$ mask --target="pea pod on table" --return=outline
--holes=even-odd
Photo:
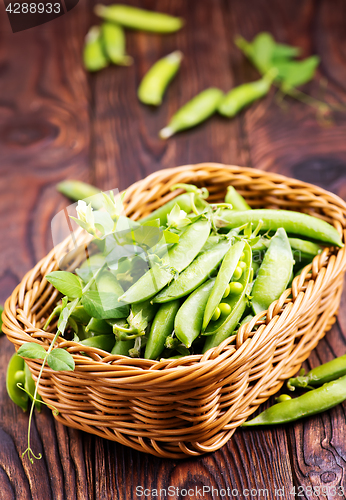
[[[217,225],[229,229],[237,227],[247,223],[252,223],[256,226],[260,220],[262,223],[261,231],[275,231],[280,228],[284,228],[286,233],[299,235],[319,241],[328,243],[339,247],[343,246],[340,235],[336,229],[324,220],[309,215],[304,213],[284,210],[258,209],[254,209],[250,211],[233,211],[221,210],[218,216]]]
[[[148,271],[121,296],[119,300],[129,303],[141,302],[151,298],[173,279],[172,272],[163,266],[169,266],[178,272],[183,271],[195,258],[205,243],[209,235],[211,226],[209,220],[203,219],[190,225],[181,235],[178,243],[175,244],[162,259],[162,264],[154,264],[152,268]]]
[[[104,23],[101,27],[101,33],[103,45],[105,51],[109,59],[113,64],[127,66],[131,65],[133,62],[133,58],[125,53],[125,35],[122,27],[116,24],[112,23]]]
[[[259,270],[251,293],[252,295],[251,303],[254,313],[257,314],[267,309],[271,303],[278,299],[287,287],[291,277],[294,263],[291,248],[285,230],[280,228],[272,239]]]
[[[97,210],[97,209],[101,208],[102,204],[103,197],[100,190],[94,186],[84,182],[77,180],[66,180],[57,184],[56,189],[61,193],[72,200],[76,202],[80,200],[83,200],[91,203],[92,207]]]
[[[101,36],[101,32],[99,26],[92,26],[85,38],[85,43],[83,55],[84,65],[87,70],[91,72],[98,71],[108,66],[108,59],[104,52]]]
[[[224,116],[231,118],[244,108],[253,102],[267,95],[271,87],[272,79],[267,75],[258,80],[240,85],[234,88],[227,93],[226,94],[218,106],[218,112]]]
[[[142,9],[126,5],[118,4],[106,6],[105,5],[97,4],[94,9],[95,14],[108,21],[119,24],[127,28],[158,33],[171,33],[180,30],[184,24],[183,19],[166,14]]]
[[[167,126],[160,131],[159,135],[162,139],[166,139],[178,132],[195,126],[200,123],[201,123],[214,114],[224,93],[219,89],[215,88],[210,88],[201,92],[188,102],[176,112],[170,120]]]
[[[19,406],[25,411],[28,409],[29,397],[33,397],[35,390],[35,384],[32,378],[31,373],[23,358],[15,353],[14,352],[9,362],[6,375],[6,386],[7,392],[12,401]],[[38,401],[35,402],[35,406],[39,411],[41,407],[40,398],[39,394],[37,396]],[[26,392],[16,385],[19,384],[28,392]]]
[[[145,350],[144,358],[149,359],[155,359],[159,357],[164,348],[166,338],[173,332],[174,322],[175,318],[180,305],[180,300],[175,300],[168,303],[160,305],[158,310],[152,323]]]
[[[175,51],[164,57],[155,63],[144,76],[138,88],[138,97],[141,102],[145,104],[157,106],[161,104],[164,93],[168,85],[178,71],[183,56],[180,51]]]
[[[311,370],[305,375],[303,374],[293,378],[290,378],[286,386],[291,390],[295,390],[295,387],[304,388],[319,386],[323,384],[339,378],[340,377],[346,375],[346,354],[336,358]]]
[[[304,417],[317,414],[332,408],[342,402],[346,399],[346,375],[340,378],[327,383],[316,389],[310,391],[296,398],[288,400],[275,404],[251,420],[244,422],[241,427],[247,427],[280,424],[292,422]]]

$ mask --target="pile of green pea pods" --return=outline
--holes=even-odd
[[[171,118],[166,126],[159,131],[160,139],[166,139],[178,132],[196,126],[217,112],[226,118],[232,118],[245,107],[268,94],[272,84],[280,88],[281,92],[302,100],[295,87],[303,84],[312,79],[319,60],[316,55],[297,62],[294,58],[300,54],[300,48],[277,43],[269,33],[264,32],[257,35],[251,43],[240,37],[236,39],[237,45],[251,61],[262,76],[259,80],[240,85],[225,93],[217,88],[208,88],[199,93],[179,109]],[[164,34],[178,31],[183,25],[183,20],[177,17],[119,4],[109,6],[95,5],[95,13],[105,21],[101,27],[93,26],[87,35],[84,50],[84,65],[88,71],[97,71],[106,67],[110,62],[117,65],[130,65],[134,60],[125,53],[125,37],[123,28],[127,28]],[[140,83],[137,94],[140,101],[147,105],[157,106],[161,104],[168,85],[179,70],[183,55],[178,49],[159,60],[149,69]],[[326,111],[326,105],[310,98],[310,103],[322,111]]]
[[[143,230],[160,231],[176,238],[167,244],[157,243],[151,250],[151,257],[147,261],[138,254],[120,258],[115,264],[112,251],[119,255],[119,248],[109,245],[107,239],[95,246],[95,252],[75,272],[85,285],[93,274],[98,273],[94,289],[88,292],[70,316],[69,323],[73,338],[84,345],[102,349],[115,354],[152,359],[171,358],[204,352],[218,345],[233,334],[243,322],[268,309],[271,303],[278,299],[294,278],[326,245],[342,246],[340,235],[334,227],[322,220],[303,213],[281,210],[251,209],[242,196],[232,187],[228,188],[224,203],[210,205],[206,200],[207,192],[190,185],[176,185],[187,190],[138,222],[137,233],[146,240],[150,237]],[[108,303],[107,311],[97,300],[97,294],[102,295]],[[58,304],[47,323],[60,314],[62,308]],[[71,180],[67,190],[71,197]],[[82,187],[78,183],[78,194]]]

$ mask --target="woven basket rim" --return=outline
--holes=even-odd
[[[162,372],[166,375],[177,371],[184,371],[184,374],[195,371],[196,367],[200,368],[211,367],[220,363],[223,357],[227,358],[227,349],[234,350],[229,337],[218,346],[209,350],[203,355],[190,355],[180,359],[163,362],[110,354],[105,351],[93,348],[92,351],[103,356],[103,359],[92,359],[80,354],[72,354],[76,363],[76,367],[87,365],[92,366],[107,366],[110,371],[116,371],[119,366],[132,367],[131,373],[127,372],[127,377],[135,376],[147,372]],[[166,177],[173,173],[186,171],[186,169],[197,171],[205,168],[230,170],[234,173],[245,173],[253,177],[264,178],[268,176],[273,180],[282,183],[289,181],[291,188],[292,184],[298,188],[309,188],[319,195],[328,196],[335,204],[346,212],[346,203],[336,195],[317,186],[279,174],[246,167],[216,163],[202,163],[191,165],[186,165],[157,171],[150,174],[143,179],[132,184],[128,189],[134,189],[144,183],[148,184],[162,174]],[[35,269],[39,269],[48,256],[66,247],[71,240],[71,236],[69,236],[37,263],[35,267],[28,272],[5,303],[4,322],[4,333],[10,333],[10,328],[8,327],[10,306],[14,299],[20,292],[21,288]],[[227,360],[233,365],[236,358],[241,356],[244,351],[251,350],[252,338],[248,336],[234,351]],[[279,299],[272,304],[268,310],[256,315],[250,323],[255,325],[267,314],[270,309],[275,311],[275,304],[281,303],[283,295],[286,299],[287,289]],[[281,317],[282,311],[272,317],[260,333],[263,337],[267,336],[266,331],[271,329]],[[57,345],[73,350],[80,347],[79,342],[69,341],[59,338]],[[346,266],[346,246],[337,250],[336,256],[343,270]],[[43,345],[48,348],[43,342],[22,331],[22,337],[19,345],[29,341],[34,341]],[[37,333],[42,331],[42,338],[47,337],[47,332],[32,325],[32,329]],[[341,233],[344,243],[346,240],[346,230]],[[245,332],[248,323],[241,327],[240,331]],[[346,218],[344,214],[343,226],[346,227]],[[143,368],[139,365],[149,365]],[[298,281],[298,276],[293,280]]]

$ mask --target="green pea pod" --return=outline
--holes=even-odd
[[[260,220],[262,223],[261,231],[275,231],[280,228],[284,228],[286,233],[300,235],[305,237],[334,245],[339,247],[343,247],[340,235],[336,229],[324,220],[309,215],[304,213],[284,210],[260,209],[254,209],[250,211],[241,211],[221,210],[216,222],[217,227],[233,228],[238,227],[244,224],[251,222],[256,226]]]
[[[291,248],[293,252],[293,256],[296,262],[307,260],[311,260],[317,255],[322,252],[323,248],[319,245],[310,241],[308,241],[296,238],[288,238]]]
[[[103,197],[100,190],[94,186],[91,185],[78,180],[66,180],[57,184],[56,189],[61,193],[67,197],[76,202],[79,200],[83,200],[88,203],[89,201],[92,206],[95,210],[101,209],[103,201]]]
[[[33,379],[29,368],[27,364],[24,361],[25,382],[24,388],[25,386],[25,388],[29,393],[32,399],[34,395],[36,387],[35,388],[35,383]],[[41,398],[39,394],[37,393],[35,404],[36,409],[39,411],[41,410]]]
[[[157,293],[172,280],[173,274],[169,268],[173,268],[174,272],[181,272],[193,261],[205,243],[210,233],[210,223],[207,219],[202,219],[188,226],[186,230],[181,235],[178,243],[173,246],[162,259],[162,263],[159,264],[155,263],[152,268],[148,271],[121,296],[119,300],[129,303],[134,303],[149,299]],[[165,266],[169,266],[168,270]]]
[[[252,291],[252,297],[251,302],[254,313],[257,314],[267,309],[273,301],[277,300],[287,287],[292,273],[294,262],[290,245],[284,228],[279,228],[271,241],[258,272]]]
[[[147,216],[139,220],[142,223],[160,218],[160,225],[166,225],[167,221],[167,216],[177,203],[182,210],[183,210],[187,213],[191,212],[192,208],[191,193],[184,193],[179,195],[166,203],[157,209]]]
[[[174,325],[174,320],[180,305],[179,299],[166,304],[162,304],[159,308],[152,323],[145,350],[144,358],[149,359],[157,359],[163,350],[165,345],[166,338],[172,333]]]
[[[233,89],[224,96],[218,107],[218,112],[223,115],[230,118],[234,116],[245,107],[268,94],[273,80],[266,75],[262,78],[253,82],[243,84]]]
[[[179,275],[177,279],[173,281],[164,289],[154,297],[153,302],[156,303],[164,303],[187,295],[200,286],[203,282],[207,280],[220,263],[230,246],[230,242],[220,242],[222,243],[216,244],[209,250],[202,253]]]
[[[251,210],[251,208],[247,203],[243,197],[239,194],[233,186],[228,186],[227,191],[227,193],[225,199],[225,203],[228,203],[232,205],[232,209],[235,210],[240,210],[242,211],[247,210]]]
[[[125,36],[123,28],[119,25],[112,23],[103,23],[101,29],[101,33],[103,44],[105,52],[109,59],[113,64],[127,66],[131,65],[133,62],[133,57],[126,55],[125,48]]]
[[[86,311],[83,306],[80,305],[75,307],[70,317],[78,323],[85,325],[87,325],[91,319],[91,317]]]
[[[241,427],[249,427],[261,425],[267,425],[282,424],[295,421],[301,418],[320,413],[330,409],[342,402],[346,399],[346,376],[325,384],[318,388],[310,391],[294,399],[284,401],[272,406],[251,420],[243,423]]]
[[[236,328],[247,306],[248,301],[246,295],[250,291],[251,286],[249,285],[247,289],[243,291],[235,305],[231,313],[223,324],[221,328],[215,333],[211,335],[207,336],[202,352],[203,353],[207,352],[210,349],[218,346],[222,342],[230,336]]]
[[[305,376],[301,375],[289,379],[287,385],[290,390],[294,390],[296,387],[305,388],[309,386],[319,386],[323,384],[339,378],[340,377],[346,375],[346,355],[343,355],[317,367],[308,372]]]
[[[177,313],[174,324],[175,335],[188,349],[193,342],[199,335],[202,329],[203,315],[206,304],[211,291],[215,282],[215,278],[204,283],[191,294],[181,306]]]
[[[215,321],[210,320],[204,332],[204,335],[212,335],[220,331],[228,331],[230,318],[233,318],[233,313],[238,303],[246,292],[247,287],[252,278],[251,258],[252,256],[251,248],[247,242],[243,240],[244,262],[246,266],[240,278],[235,282],[240,284],[238,291],[229,293],[226,297],[221,296],[221,292],[224,288],[224,276],[228,278],[237,264],[236,258],[239,253],[238,249],[234,250],[232,256],[230,253],[228,259],[225,263],[226,256],[224,260],[225,266],[221,266],[212,293],[214,293],[213,312],[217,306],[221,307],[222,303],[227,305],[230,307],[224,307],[225,311],[230,310],[228,314],[221,314],[219,318]],[[212,295],[211,293],[208,303],[212,300]],[[236,326],[240,318],[239,318],[234,326]]]
[[[28,395],[21,389],[16,384],[20,384],[25,388],[25,362],[23,358],[19,356],[16,353],[12,355],[7,368],[6,382],[6,386],[7,392],[12,401],[23,409],[23,411],[26,411],[28,406]]]
[[[118,4],[106,6],[98,4],[93,8],[96,15],[108,21],[117,23],[127,28],[143,31],[162,33],[162,34],[175,32],[181,29],[184,23],[181,18],[176,17],[162,13],[150,11],[127,5]]]
[[[215,310],[219,305],[227,287],[227,286],[231,280],[245,246],[245,239],[237,242],[234,245],[230,247],[225,256],[220,267],[212,292],[210,294],[205,310],[202,327],[203,332],[206,329],[213,315]]]
[[[124,341],[120,340],[116,340],[114,346],[111,351],[111,354],[118,355],[129,356],[129,350],[133,348],[135,343],[135,339],[129,339],[131,340],[126,340]]]
[[[85,43],[83,55],[84,65],[88,71],[93,72],[98,71],[104,68],[108,65],[108,60],[104,53],[101,38],[100,28],[97,26],[92,26],[85,38]]]
[[[91,318],[86,327],[86,333],[91,332],[96,335],[101,335],[112,334],[113,332],[112,326],[105,320],[95,318]]]
[[[99,349],[101,349],[108,352],[111,352],[113,347],[115,343],[115,337],[112,335],[97,335],[99,336],[94,336],[83,340],[79,342],[81,344],[85,346],[92,347]]]
[[[223,92],[219,89],[215,88],[210,88],[201,92],[188,102],[175,113],[169,122],[167,126],[160,131],[159,135],[163,140],[168,138],[177,132],[193,127],[202,122],[214,114],[223,96]]]
[[[178,71],[180,66],[183,55],[180,51],[175,51],[156,62],[143,77],[138,89],[138,97],[141,102],[145,104],[157,106],[161,104],[164,93],[168,85]]]

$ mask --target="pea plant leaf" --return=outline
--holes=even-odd
[[[118,301],[114,293],[111,293],[99,291],[90,290],[85,292],[82,299],[82,304],[87,313],[91,316],[98,319],[108,319],[115,318],[113,319],[122,318],[128,316],[129,312],[129,305],[123,303]]]
[[[296,57],[300,55],[301,53],[301,48],[285,44],[277,43],[275,43],[272,54],[272,60],[275,61],[291,59]]]
[[[47,362],[50,367],[55,371],[73,371],[75,367],[75,363],[73,358],[71,354],[67,351],[63,349],[59,348],[54,348],[51,352],[47,357]]]
[[[24,358],[37,359],[44,359],[46,355],[46,351],[43,347],[38,344],[34,342],[28,342],[26,343],[25,343],[18,349],[17,354],[22,357]]]
[[[297,87],[306,83],[310,81],[314,77],[315,71],[318,65],[320,60],[318,56],[312,56],[300,61],[293,61],[279,62],[274,65],[278,71],[278,77],[282,82],[282,91],[288,90],[293,87]]]
[[[74,274],[69,272],[63,271],[54,271],[46,275],[46,280],[50,283],[59,291],[64,295],[71,298],[80,298],[82,295],[82,285],[79,278]]]

